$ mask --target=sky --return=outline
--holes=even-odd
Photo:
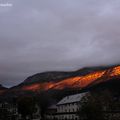
[[[116,64],[120,64],[120,19],[120,0],[0,0],[0,84],[9,87],[16,85],[20,83],[25,80],[29,76],[38,73],[46,71],[72,71],[88,66],[95,66]]]

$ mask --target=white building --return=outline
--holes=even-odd
[[[46,112],[46,115],[45,116],[46,120],[56,120],[57,116],[56,118],[57,112],[57,106],[56,105],[52,105],[49,107],[48,108]]]
[[[86,93],[79,93],[81,94],[77,94],[64,97],[62,100],[58,102],[57,107],[57,113],[56,118],[59,120],[78,120],[79,118],[78,114],[77,116],[77,112],[78,110],[80,105],[79,104],[79,103],[81,99]]]

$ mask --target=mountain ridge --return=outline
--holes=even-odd
[[[53,93],[48,91],[64,91],[65,89],[70,90],[80,90],[94,86],[105,82],[110,81],[113,79],[119,79],[120,77],[120,65],[116,65],[114,66],[108,66],[102,67],[104,66],[94,67],[86,67],[76,71],[68,72],[62,72],[56,71],[48,72],[38,73],[34,75],[29,77],[22,82],[22,83],[7,90],[4,95],[10,96],[14,95],[18,96],[23,95],[27,93],[30,93],[31,95],[31,92],[36,94],[37,93],[44,92],[52,94]]]
[[[0,84],[0,95],[7,91],[8,88],[5,87]]]
[[[103,70],[107,68],[109,68],[113,66],[95,66],[95,67],[85,67],[75,71],[47,71],[47,72],[38,73],[28,77],[27,79],[24,80],[23,83],[26,82],[28,83],[29,82],[29,83],[38,82],[39,81],[39,82],[49,82],[49,80],[48,80],[49,78],[48,77],[51,77],[53,73],[53,76],[57,76],[57,75],[64,74],[66,76],[66,78],[70,76],[85,75],[87,74],[95,71]],[[43,77],[46,77],[46,79],[44,81],[42,81],[40,77],[44,76]],[[39,76],[39,78],[38,81],[37,80],[35,80],[36,78],[34,79],[34,77]],[[60,78],[55,78],[56,79],[59,80]],[[117,65],[114,65],[114,67]],[[33,81],[30,80],[33,79]],[[54,78],[52,78],[54,80]],[[71,74],[71,75],[68,75]],[[48,77],[45,76],[48,76]],[[46,80],[47,79],[47,80]],[[41,81],[40,80],[41,80]]]

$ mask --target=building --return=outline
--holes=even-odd
[[[1,111],[0,119],[4,119],[4,117],[9,120],[18,120],[20,117],[18,113],[17,106],[14,104],[12,104],[5,102],[1,103],[0,104],[0,113]]]
[[[56,114],[57,116],[57,106],[56,105],[52,105],[49,107],[48,108],[46,112],[46,115],[45,116],[46,120],[56,120],[57,118]]]
[[[84,97],[86,93],[80,93],[78,94],[72,95],[64,97],[62,100],[57,103],[57,108],[56,119],[59,120],[78,120],[79,119],[79,115],[78,117],[77,112],[80,106],[80,103],[79,105],[81,98],[82,100],[83,95]]]
[[[1,102],[3,103],[0,103],[0,120],[4,120],[6,118],[8,120],[21,120],[22,118],[21,119],[21,114],[18,113],[18,109],[16,104],[9,103],[5,102]],[[36,104],[35,107],[35,113],[33,113],[33,119],[31,120],[40,120],[41,119],[39,106]],[[29,119],[29,116],[27,116],[27,119]]]
[[[40,109],[38,105],[36,103],[35,108],[36,110],[34,114],[33,112],[33,120],[40,120],[41,118],[40,113]]]

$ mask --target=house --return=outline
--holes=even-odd
[[[0,116],[0,120],[2,120],[6,118],[6,119],[11,120],[21,120],[22,118],[21,119],[21,114],[18,113],[18,111],[17,104],[10,103],[6,102],[2,102],[1,104],[0,102],[0,112],[1,112]],[[33,120],[40,120],[41,119],[39,106],[36,104],[35,107],[35,113],[33,113]],[[29,116],[27,116],[27,119],[29,119]]]
[[[6,118],[7,119],[18,120],[20,117],[18,113],[17,106],[14,104],[12,104],[5,102],[1,103],[0,104],[0,110],[1,114],[0,119],[2,118],[2,120],[5,116]]]
[[[78,120],[79,119],[79,115],[78,117],[77,112],[80,106],[80,104],[79,104],[81,99],[83,99],[81,98],[87,94],[85,93],[80,93],[78,94],[72,95],[64,97],[64,98],[57,103],[57,108],[56,119],[59,120]]]
[[[50,108],[49,106],[46,112],[46,116],[45,114],[46,120],[56,120],[57,119],[56,114],[57,116],[57,106],[53,104],[52,106],[51,104]]]

